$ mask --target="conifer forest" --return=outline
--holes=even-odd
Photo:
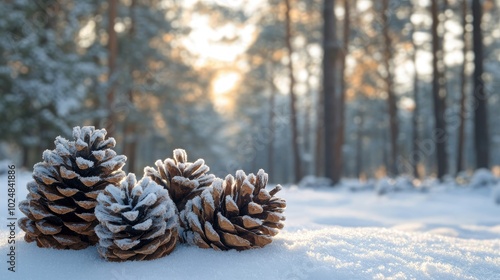
[[[63,0],[31,1],[5,0],[0,3],[0,128],[0,159],[11,160],[29,170],[39,160],[43,151],[52,148],[55,136],[68,136],[74,126],[90,125],[105,129],[117,142],[117,151],[128,156],[126,171],[140,173],[145,166],[169,154],[176,148],[186,149],[194,158],[204,158],[214,174],[222,176],[240,169],[256,171],[262,167],[269,173],[271,182],[297,183],[307,177],[326,177],[333,186],[343,178],[369,179],[404,175],[413,178],[452,178],[484,168],[500,173],[500,78],[500,2],[496,0],[383,1],[283,0],[254,1],[242,0],[99,0],[85,1]]]

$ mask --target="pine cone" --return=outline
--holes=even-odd
[[[215,178],[215,176],[211,174],[206,174],[210,169],[205,163],[203,159],[199,159],[192,163],[187,161],[187,155],[184,149],[177,149],[173,151],[174,159],[167,158],[165,161],[157,160],[155,164],[157,166],[157,170],[151,167],[146,167],[144,170],[146,176],[148,176],[157,183],[167,189],[171,198],[177,206],[178,212],[184,209],[187,201],[197,196],[212,183]]]
[[[187,230],[182,234],[188,243],[194,244],[202,248],[213,248],[217,250],[227,250],[232,249],[241,250],[262,247],[272,242],[272,237],[284,226],[282,222],[285,218],[282,214],[286,205],[285,200],[274,196],[281,188],[280,184],[269,192],[265,189],[269,176],[261,169],[256,176],[252,174],[247,175],[241,170],[236,173],[236,180],[229,174],[225,180],[217,179],[213,182],[212,187],[204,190],[201,195],[189,201],[179,217]]]
[[[136,183],[136,176],[132,173],[121,183],[121,187],[109,186],[97,197],[98,204],[95,210],[96,216],[100,223],[95,230],[99,238],[98,250],[102,257],[110,261],[141,260],[150,260],[162,257],[170,253],[175,247],[178,235],[177,230],[178,219],[175,211],[175,207],[166,190],[147,177]]]
[[[58,136],[55,141],[56,148],[52,150],[46,150],[43,154],[43,161],[34,165],[33,180],[27,186],[29,193],[26,200],[20,202],[19,208],[27,217],[19,219],[19,225],[26,233],[24,238],[28,242],[36,241],[39,247],[63,249],[82,249],[97,243],[98,239],[94,231],[95,227],[98,223],[94,214],[97,196],[108,184],[118,184],[126,175],[121,169],[126,161],[126,157],[122,155],[117,156],[116,152],[111,149],[115,146],[114,138],[105,139],[106,132],[104,129],[96,130],[92,127],[87,126],[81,128],[76,126],[73,130],[74,141],[70,141]]]

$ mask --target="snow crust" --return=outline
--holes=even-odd
[[[0,279],[163,279],[261,279],[500,279],[500,205],[495,204],[493,197],[495,187],[468,188],[434,184],[425,192],[407,191],[389,192],[380,197],[373,189],[353,192],[347,185],[352,186],[355,182],[351,181],[336,189],[324,187],[310,188],[287,187],[277,194],[287,200],[285,228],[265,248],[239,252],[235,251],[221,252],[180,244],[169,256],[153,261],[115,263],[107,262],[100,258],[95,246],[79,251],[43,249],[23,240],[24,233],[17,226],[16,243],[16,274],[7,270],[6,256],[9,251],[8,237],[9,229],[5,227],[0,228],[0,260],[4,259],[0,273]],[[17,200],[23,200],[27,193],[26,184],[30,179],[31,173],[18,173]],[[0,200],[0,219],[6,220],[6,200]],[[6,175],[0,175],[0,182],[7,182]],[[18,209],[17,218],[23,217]],[[124,241],[123,247],[132,245]]]
[[[94,166],[94,162],[89,160],[87,160],[81,157],[77,157],[76,160],[76,162],[79,168],[82,169],[92,168]]]

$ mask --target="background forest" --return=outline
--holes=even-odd
[[[117,152],[128,155],[126,170],[142,174],[143,167],[170,156],[174,148],[185,148],[192,160],[203,157],[219,177],[241,168],[253,173],[262,167],[269,173],[271,182],[295,183],[309,175],[326,177],[336,184],[342,177],[366,178],[407,175],[417,178],[454,176],[480,168],[490,168],[500,174],[500,39],[500,0],[380,1],[258,0],[88,0],[1,0],[0,6],[0,159],[8,160],[30,169],[45,149],[53,149],[53,140],[58,134],[69,139],[72,126],[92,125],[105,128],[117,141]]]

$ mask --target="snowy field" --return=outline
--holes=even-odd
[[[7,178],[1,174],[2,197],[0,204],[0,217],[3,222],[0,232],[0,279],[216,279],[500,279],[500,206],[494,203],[492,187],[472,188],[463,188],[447,186],[434,186],[426,192],[411,191],[391,192],[380,197],[374,190],[352,191],[346,186],[333,190],[328,188],[286,188],[280,194],[287,200],[288,206],[286,212],[287,219],[285,228],[275,239],[273,243],[262,249],[239,252],[219,252],[180,245],[170,255],[158,260],[139,262],[109,263],[100,258],[94,246],[81,251],[62,251],[38,248],[35,243],[24,243],[22,231],[17,233],[16,246],[16,273],[7,271],[8,240],[6,194]],[[22,201],[27,193],[25,186],[30,177],[30,173],[18,174],[17,199]],[[18,210],[17,217],[23,216]]]

